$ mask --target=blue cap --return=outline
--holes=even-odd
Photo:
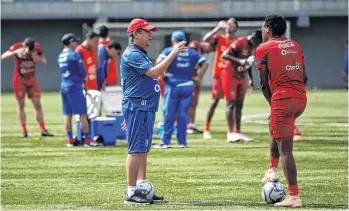
[[[62,41],[64,45],[68,45],[72,42],[76,42],[80,40],[81,39],[77,38],[74,34],[71,33],[67,33],[69,34],[65,34],[62,38],[61,41]]]
[[[175,31],[172,33],[171,40],[176,41],[182,41],[186,40],[186,37],[184,32],[179,30]]]

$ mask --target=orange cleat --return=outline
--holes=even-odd
[[[288,196],[282,201],[274,204],[275,207],[290,207],[297,208],[302,207],[302,204],[299,194],[298,195],[290,196]]]

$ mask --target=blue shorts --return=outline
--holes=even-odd
[[[155,112],[149,111],[133,110],[123,109],[123,113],[125,120],[127,128],[126,133],[126,139],[128,143],[128,154],[137,153],[148,153],[152,145],[153,130],[155,119]]]
[[[77,90],[79,91],[65,93],[61,93],[62,101],[62,106],[63,114],[66,115],[80,114],[79,115],[85,114],[86,115],[87,114],[87,110],[86,99],[84,95],[82,90]]]

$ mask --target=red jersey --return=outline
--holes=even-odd
[[[268,81],[272,95],[272,99],[283,99],[295,97],[296,98],[302,98],[306,99],[306,94],[304,86],[304,61],[301,47],[297,42],[291,39],[283,38],[274,38],[262,44],[256,49],[256,64],[257,70],[268,70]]]
[[[86,74],[88,79],[87,78],[86,87],[88,89],[93,89],[97,90],[97,83],[96,64],[96,56],[94,51],[90,51],[89,49],[82,45],[77,46],[77,47],[75,51],[79,53],[81,55],[83,62]]]
[[[108,83],[106,84],[117,85],[118,81],[118,72],[116,60],[115,58],[111,58],[109,59],[108,59],[107,76],[108,77],[104,80]],[[101,44],[105,47],[107,47],[111,41],[109,40],[107,41],[100,41],[99,44]]]
[[[32,52],[36,52],[40,57],[44,53],[41,46],[38,42],[35,42],[35,47],[33,51],[31,52],[26,52],[24,48],[24,44],[23,42],[19,42],[14,44],[10,47],[8,51],[17,51],[19,52],[14,55],[14,63],[15,67],[13,77],[13,79],[20,77],[27,80],[33,77],[35,77],[35,67],[36,63],[33,59],[32,56]],[[21,50],[18,49],[23,49]]]
[[[229,41],[227,37],[223,35],[218,34],[216,35],[215,35],[213,39],[215,40],[215,50],[216,52],[214,60],[214,64],[212,74],[213,72],[213,77],[216,78],[220,77],[222,71],[229,68],[229,64],[230,63],[225,60],[221,59],[221,56],[224,51],[229,47]]]
[[[253,46],[246,37],[240,37],[233,41],[229,47],[229,52],[232,52],[234,57],[242,59],[246,59],[251,56],[252,56],[254,50]],[[246,71],[243,66],[242,67],[239,63],[233,62],[231,62],[232,77],[239,80],[245,80]]]

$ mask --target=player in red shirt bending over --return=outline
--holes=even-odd
[[[265,175],[263,182],[274,181],[279,180],[277,170],[279,158],[281,157],[282,165],[290,194],[284,201],[274,204],[278,207],[302,207],[297,182],[297,171],[293,155],[293,140],[295,119],[303,113],[306,107],[307,99],[304,85],[307,81],[307,75],[305,71],[303,55],[300,45],[295,41],[284,37],[286,30],[286,22],[284,18],[278,15],[268,15],[262,27],[262,35],[264,43],[259,46],[256,51],[256,66],[259,73],[262,90],[264,95],[270,106],[270,146],[270,168]]]
[[[237,38],[222,55],[222,58],[226,60],[231,62],[230,69],[221,72],[221,77],[223,88],[223,92],[227,103],[226,114],[228,129],[227,142],[249,141],[254,140],[246,136],[241,133],[241,121],[242,111],[245,95],[247,88],[246,83],[246,72],[249,76],[249,86],[251,90],[253,89],[252,66],[255,59],[254,53],[256,49],[262,41],[261,30],[257,30],[249,36]]]
[[[32,39],[27,37],[23,42],[19,42],[14,44],[10,47],[8,51],[1,55],[1,60],[10,58],[14,57],[15,68],[12,80],[13,82],[13,86],[16,98],[18,103],[17,107],[18,117],[20,121],[22,129],[22,136],[26,138],[28,134],[26,126],[26,115],[24,110],[25,104],[25,97],[27,93],[33,104],[36,112],[36,119],[38,122],[41,129],[41,136],[54,136],[48,132],[45,127],[43,113],[41,104],[40,99],[40,89],[36,79],[35,68],[36,62],[46,65],[47,62],[40,44]]]

